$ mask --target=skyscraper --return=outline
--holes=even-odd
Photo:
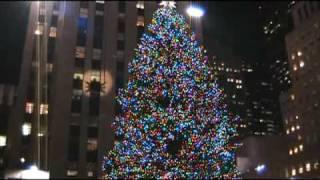
[[[286,44],[289,61],[290,73],[292,81],[292,86],[287,93],[281,95],[280,99],[285,128],[287,136],[292,139],[289,143],[288,153],[289,161],[285,168],[286,176],[290,177],[311,178],[320,177],[319,168],[320,159],[319,155],[320,141],[320,131],[319,127],[320,123],[319,119],[320,115],[319,106],[320,101],[319,96],[320,88],[319,60],[320,56],[319,51],[320,33],[319,29],[320,11],[320,3],[315,1],[300,1],[293,8],[292,14],[294,23],[294,30],[286,35]]]
[[[31,7],[19,82],[17,90],[17,100],[12,112],[9,123],[8,148],[9,168],[15,168],[35,164],[42,169],[49,170],[51,177],[56,178],[72,177],[93,178],[99,177],[103,155],[111,148],[113,143],[113,134],[110,126],[118,109],[114,100],[118,88],[124,87],[127,77],[127,64],[132,59],[135,48],[147,25],[151,20],[153,13],[159,2],[145,1],[90,1],[42,2],[32,2]],[[191,22],[198,39],[202,39],[201,19],[191,19],[183,12],[190,3],[182,1],[176,3],[177,9],[187,17],[187,21]]]

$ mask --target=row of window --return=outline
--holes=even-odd
[[[79,161],[80,135],[80,126],[76,125],[70,125],[69,128],[69,136],[68,145],[69,145],[68,152],[68,160],[72,162],[76,162]],[[98,128],[96,127],[88,127],[87,130],[87,139],[86,154],[87,162],[91,162],[93,163],[97,162],[97,156],[98,150],[97,152],[98,146]]]

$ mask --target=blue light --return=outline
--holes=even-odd
[[[255,171],[259,174],[263,173],[265,171],[266,167],[263,163],[262,165],[258,165],[255,169]]]

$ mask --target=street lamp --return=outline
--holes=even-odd
[[[196,17],[199,18],[203,16],[204,12],[201,8],[197,7],[191,5],[191,6],[188,7],[186,11],[188,15],[192,17]]]

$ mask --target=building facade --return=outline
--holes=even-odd
[[[320,45],[320,3],[315,1],[300,1],[293,8],[292,13],[294,24],[294,30],[286,35],[286,44],[289,61],[290,73],[292,81],[292,86],[287,93],[283,94],[280,98],[283,117],[287,136],[292,138],[287,151],[289,157],[289,161],[285,168],[286,177],[308,178],[313,177],[320,178],[320,158],[319,154],[320,144],[320,119],[319,121],[320,113],[319,106],[320,100],[319,96],[320,88],[320,83],[319,64],[320,53],[319,49]]]
[[[13,105],[14,105],[15,95],[15,87],[14,85],[6,84],[0,84],[0,178],[4,177],[5,168],[8,162],[7,159],[7,143],[8,131],[7,131],[9,120],[10,111]]]
[[[8,169],[27,167],[34,163],[41,169],[49,171],[51,178],[63,178],[67,177],[86,178],[96,178],[100,176],[103,157],[113,145],[113,133],[110,126],[118,111],[114,99],[118,88],[124,87],[128,77],[127,65],[134,55],[134,51],[140,38],[151,20],[153,12],[157,9],[159,2],[153,1],[61,1],[50,2],[41,1],[32,3],[31,7],[19,82],[17,89],[17,99],[10,117],[7,142],[8,152]],[[197,37],[201,42],[202,36],[201,20],[186,16],[185,9],[192,2],[180,1],[176,3],[178,11],[187,17],[187,22],[191,22]]]

